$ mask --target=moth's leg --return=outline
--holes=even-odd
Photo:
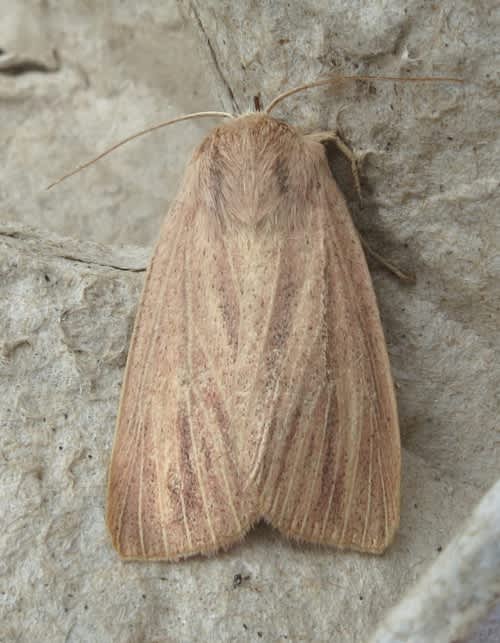
[[[358,165],[360,160],[347,144],[343,141],[336,130],[327,131],[309,134],[306,138],[322,143],[333,141],[339,150],[351,164],[351,169],[360,203],[362,203],[362,196],[359,175]],[[388,270],[401,280],[410,283],[415,283],[416,280],[414,275],[405,273],[383,257],[370,247],[370,246],[358,230],[359,238],[367,255],[368,254]]]
[[[362,202],[362,197],[358,164],[360,160],[353,151],[342,139],[337,131],[333,130],[320,132],[307,135],[307,139],[314,140],[317,142],[324,143],[329,141],[333,141],[339,150],[351,164],[351,169],[355,184],[356,190],[360,203]]]
[[[362,245],[366,253],[368,254],[376,260],[383,266],[401,280],[410,283],[416,283],[416,279],[415,275],[410,273],[406,273],[402,271],[396,266],[390,262],[373,250],[363,237],[359,231],[357,231]]]

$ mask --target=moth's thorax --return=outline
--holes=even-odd
[[[308,141],[294,128],[283,122],[263,114],[249,114],[227,122],[213,130],[205,139],[194,154],[192,167],[201,201],[223,225],[240,224],[256,226],[267,220],[276,221],[283,217],[290,223],[303,208],[304,202],[313,199],[318,182],[319,164],[326,162],[321,146]]]

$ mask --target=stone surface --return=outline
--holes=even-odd
[[[62,234],[107,243],[151,244],[177,185],[191,150],[213,123],[206,121],[190,121],[147,136],[51,191],[44,190],[52,181],[130,134],[161,121],[189,112],[217,108],[218,104],[209,81],[208,61],[196,51],[196,36],[177,10],[174,1],[141,3],[138,8],[131,2],[108,2],[69,0],[63,3],[0,0],[0,47],[5,53],[0,56],[0,82],[2,173],[1,203],[4,216]]]
[[[365,641],[379,620],[435,559],[498,475],[499,307],[498,144],[498,101],[495,11],[486,4],[409,2],[349,4],[343,2],[279,3],[181,2],[185,23],[173,3],[109,2],[0,2],[0,88],[2,172],[0,191],[0,410],[0,640],[107,641]],[[362,159],[363,208],[352,201],[353,215],[368,242],[387,258],[417,274],[417,286],[405,286],[374,264],[373,273],[398,390],[404,457],[402,527],[394,546],[382,559],[288,544],[267,527],[259,527],[237,548],[221,556],[175,564],[121,563],[109,545],[103,521],[106,470],[128,341],[148,255],[191,148],[211,125],[204,121],[180,124],[137,141],[47,193],[42,190],[52,180],[135,130],[180,113],[209,109],[246,109],[259,91],[265,104],[283,90],[333,72],[396,75],[458,75],[466,84],[355,83],[303,93],[278,106],[275,114],[308,131],[337,127]],[[495,642],[494,626],[481,640]]]
[[[455,537],[443,553],[398,606],[390,612],[372,638],[370,643],[420,643],[427,640],[436,643],[448,643],[467,635],[475,624],[489,614],[488,610],[500,596],[500,482],[499,480],[481,501],[459,536]],[[498,639],[498,630],[491,632],[493,641]],[[480,641],[481,631],[476,633]]]

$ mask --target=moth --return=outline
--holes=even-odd
[[[109,474],[107,523],[115,549],[126,559],[175,559],[216,552],[237,543],[254,524],[263,519],[290,539],[379,554],[391,543],[400,520],[400,439],[394,387],[377,304],[363,250],[344,199],[332,175],[323,145],[313,136],[304,135],[292,126],[271,116],[267,110],[231,118],[213,129],[193,154],[177,196],[166,219],[149,267],[129,351]]]
[[[388,356],[375,295],[360,241],[343,198],[330,169],[320,135],[307,135],[268,114],[278,102],[295,92],[332,82],[327,79],[280,94],[265,110],[236,117],[225,113],[210,112],[181,117],[150,129],[195,116],[220,115],[229,119],[213,129],[194,152],[178,194],[165,221],[147,273],[128,356],[109,473],[106,520],[114,547],[123,559],[175,560],[199,554],[212,554],[239,542],[253,525],[263,519],[290,539],[379,554],[389,546],[399,525],[401,459],[397,407]]]

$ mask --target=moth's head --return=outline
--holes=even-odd
[[[292,143],[299,136],[299,132],[293,127],[283,121],[261,112],[251,112],[225,121],[213,129],[202,143],[199,149],[206,151],[209,146],[223,143],[234,146],[245,146],[247,154],[253,147],[257,150],[268,150],[271,145]]]

